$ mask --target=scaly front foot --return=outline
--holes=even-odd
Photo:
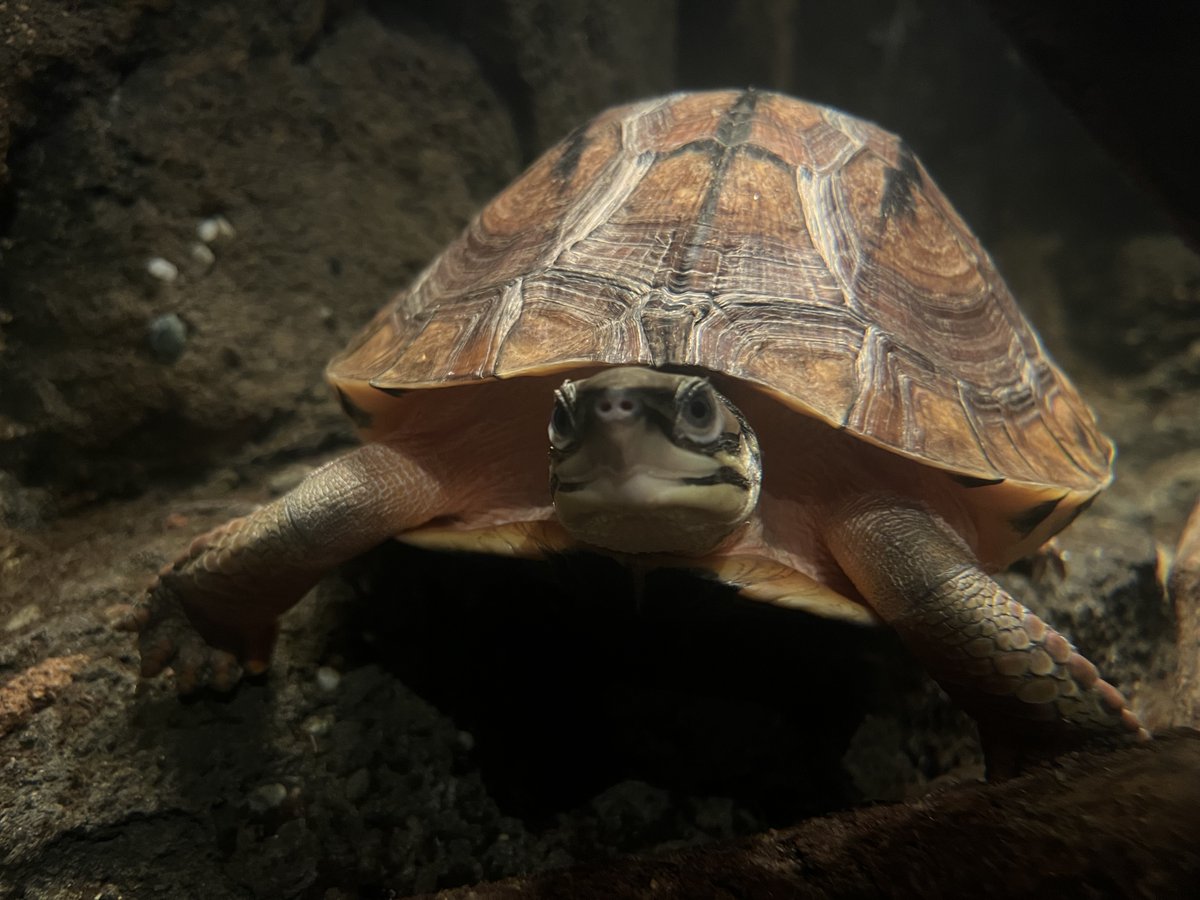
[[[834,512],[829,544],[837,560],[877,613],[892,626],[940,685],[978,721],[991,776],[1013,774],[1025,762],[1049,757],[1099,737],[1148,738],[1147,733],[1119,691],[1100,677],[1095,667],[1062,636],[1017,601],[982,570],[962,540],[927,509],[898,497],[860,497]]]
[[[139,634],[143,675],[154,676],[169,666],[175,670],[178,690],[185,694],[207,686],[226,691],[235,685],[244,671],[254,674],[266,670],[278,631],[278,620],[331,568],[393,536],[449,511],[439,483],[423,464],[394,448],[374,443],[321,466],[291,492],[246,516],[232,520],[197,538],[183,555],[165,569],[120,625]]]
[[[169,667],[174,671],[178,693],[187,694],[207,687],[226,692],[235,686],[245,670],[256,675],[267,668],[278,628],[272,602],[256,606],[245,594],[245,584],[235,577],[240,572],[231,551],[244,544],[246,533],[255,531],[254,516],[231,520],[196,539],[180,557],[164,568],[118,627],[138,633],[142,677],[153,677]],[[262,518],[262,510],[253,515]]]

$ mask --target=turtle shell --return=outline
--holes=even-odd
[[[969,488],[1009,482],[1029,488],[1005,501],[1013,515],[1057,512],[1057,527],[1110,480],[1113,449],[1073,387],[1048,357],[990,259],[908,147],[893,134],[839,111],[776,94],[750,90],[676,94],[610,110],[566,137],[489,204],[454,242],[331,363],[327,374],[340,390],[362,397],[368,386],[390,393],[611,364],[704,369],[751,385],[789,407],[908,458],[945,470]]]

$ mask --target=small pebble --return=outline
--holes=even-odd
[[[149,324],[147,336],[149,347],[156,358],[163,363],[173,363],[182,355],[187,339],[187,326],[179,316],[173,313],[167,313],[156,318]]]
[[[326,666],[322,666],[317,670],[316,675],[317,684],[323,691],[332,692],[336,690],[340,683],[341,675],[336,669]]]
[[[216,258],[213,252],[205,243],[193,242],[189,247],[189,251],[193,260],[206,270],[212,266],[215,262]]]
[[[165,282],[171,282],[175,281],[179,273],[177,266],[165,258],[159,257],[153,257],[146,262],[146,271],[153,277]]]
[[[5,630],[10,632],[19,630],[36,621],[40,618],[41,612],[40,607],[36,604],[27,604],[15,612],[8,620],[5,625]]]
[[[301,727],[305,732],[314,737],[319,737],[329,733],[333,728],[335,720],[333,715],[328,713],[322,713],[313,715],[304,720]]]
[[[222,214],[203,219],[197,226],[197,236],[206,243],[211,243],[220,238],[228,239],[235,236],[236,232],[230,222]]]
[[[259,787],[250,793],[247,799],[250,809],[254,812],[261,813],[278,807],[287,797],[287,788],[281,783],[270,783]]]

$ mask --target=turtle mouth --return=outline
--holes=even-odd
[[[705,554],[750,517],[757,502],[760,474],[757,441],[739,413],[702,378],[635,368],[611,369],[585,380],[566,383],[559,391],[549,430],[551,441],[551,490],[557,515],[566,529],[582,542],[628,553],[666,552]]]

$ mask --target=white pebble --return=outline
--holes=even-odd
[[[336,669],[326,666],[321,666],[316,673],[316,678],[318,686],[324,691],[329,692],[336,690],[340,682],[341,675]]]
[[[189,248],[192,259],[206,269],[212,266],[215,262],[216,257],[212,250],[204,243],[197,242],[193,242]]]
[[[277,807],[287,798],[287,788],[281,783],[271,783],[259,787],[250,793],[247,799],[250,809],[260,813]]]
[[[219,229],[215,220],[210,218],[201,221],[197,226],[196,232],[201,241],[209,244],[219,236]]]
[[[231,239],[236,235],[236,231],[228,220],[222,214],[203,219],[197,226],[197,236],[206,243],[211,243],[219,238]]]
[[[36,621],[40,618],[41,612],[40,607],[36,604],[27,604],[16,611],[9,619],[5,625],[5,630],[10,632],[19,630]]]
[[[327,734],[333,729],[335,722],[334,715],[327,713],[320,713],[311,716],[304,720],[301,727],[307,733],[313,737],[319,737]]]
[[[167,259],[160,257],[153,257],[146,262],[146,271],[154,278],[167,282],[173,282],[178,276],[179,272],[177,267]]]

